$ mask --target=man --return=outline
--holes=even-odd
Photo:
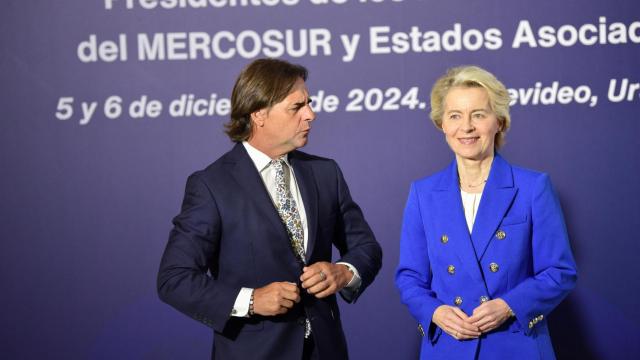
[[[173,221],[174,225],[161,262],[158,278],[159,298],[215,330],[214,359],[346,359],[348,355],[335,294],[339,292],[347,302],[354,302],[375,277],[381,266],[381,249],[357,204],[352,199],[342,174],[334,161],[296,151],[306,144],[314,115],[305,83],[308,71],[300,66],[273,59],[260,59],[252,63],[242,71],[233,88],[231,121],[227,126],[227,133],[236,144],[231,150],[205,169],[189,176],[181,212]],[[341,260],[331,263],[332,243],[340,251]]]

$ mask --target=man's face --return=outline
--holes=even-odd
[[[265,139],[269,144],[271,149],[277,149],[277,153],[284,154],[306,145],[311,127],[311,123],[315,118],[315,113],[311,110],[309,95],[305,83],[302,79],[298,79],[290,92],[285,99],[268,109],[261,110],[260,119],[258,125]]]

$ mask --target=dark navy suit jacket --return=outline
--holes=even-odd
[[[575,285],[576,270],[560,205],[547,175],[511,165],[496,153],[484,190],[471,234],[468,230],[463,210],[458,182],[456,161],[442,171],[413,183],[404,215],[399,264],[396,276],[396,284],[405,303],[426,334],[422,341],[421,359],[554,359],[554,354],[547,327],[547,317]],[[499,328],[474,340],[458,341],[433,324],[432,315],[437,307],[444,304],[458,306],[468,315],[486,299],[503,298],[517,315]]]
[[[345,359],[348,355],[335,295],[324,299],[317,299],[301,290],[302,301],[285,315],[270,317],[255,316],[244,318],[229,316],[241,287],[258,288],[276,281],[298,282],[303,268],[292,251],[287,233],[258,172],[242,144],[236,144],[234,148],[205,169],[192,174],[187,182],[181,213],[174,218],[172,230],[161,263],[158,278],[158,291],[161,299],[187,315],[215,330],[213,357],[217,359],[300,359],[302,354],[305,316],[310,319],[320,358]],[[357,204],[352,199],[342,174],[335,161],[294,151],[289,155],[306,211],[309,235],[306,255],[308,265],[320,261],[332,262],[332,245],[339,249],[342,261],[352,264],[359,272],[363,283],[353,300],[372,282],[381,266],[381,249]]]

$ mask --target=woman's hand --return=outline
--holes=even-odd
[[[456,339],[461,340],[470,339],[479,337],[481,333],[478,327],[469,322],[469,317],[461,310],[457,307],[446,305],[441,305],[433,312],[432,321],[444,331]]]
[[[499,298],[497,298],[486,302],[475,308],[472,315],[468,320],[472,325],[480,329],[481,333],[487,333],[497,328],[505,322],[512,314],[510,307],[505,301]]]

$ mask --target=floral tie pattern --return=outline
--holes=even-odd
[[[275,176],[277,200],[277,208],[279,215],[287,230],[292,248],[298,260],[305,264],[304,236],[301,218],[295,201],[288,185],[288,176],[289,172],[284,173],[287,166],[283,159],[281,158],[276,160],[272,160],[271,163],[275,170],[276,176]]]
[[[300,215],[297,206],[290,189],[288,182],[289,174],[287,166],[284,159],[280,158],[276,160],[272,160],[270,164],[274,167],[277,199],[276,202],[279,215],[287,230],[290,240],[291,246],[296,256],[301,263],[306,265],[304,245],[304,232]],[[311,324],[308,318],[305,318],[305,338],[309,338],[311,331]]]

